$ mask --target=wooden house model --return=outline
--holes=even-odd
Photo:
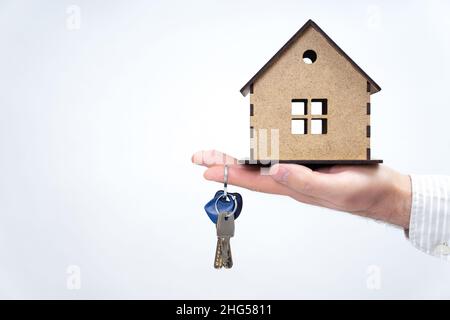
[[[242,162],[249,164],[264,164],[269,160],[290,163],[327,165],[328,164],[364,164],[379,163],[383,160],[371,160],[370,138],[371,134],[370,117],[371,111],[370,96],[381,90],[380,86],[373,80],[313,21],[309,20],[241,89],[243,96],[250,94],[250,135],[251,141],[250,158]],[[274,143],[277,139],[277,150],[274,154]],[[268,142],[262,143],[264,137],[268,138]]]

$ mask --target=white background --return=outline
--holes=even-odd
[[[244,196],[244,207],[232,245],[235,264],[233,270],[215,270],[212,266],[216,241],[213,227],[202,208],[221,185],[203,180],[202,169],[191,164],[190,157],[195,150],[215,148],[240,157],[248,156],[248,100],[239,94],[240,87],[311,17],[384,89],[372,97],[372,149],[374,157],[383,158],[386,164],[406,173],[449,174],[450,138],[448,133],[450,66],[450,6],[448,1],[126,1],[1,1],[0,10],[0,298],[347,298],[450,298],[450,264],[419,252],[408,243],[401,230],[361,218],[297,203],[292,199],[231,188]],[[70,285],[72,265],[81,270],[81,288]]]

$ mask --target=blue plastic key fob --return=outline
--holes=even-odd
[[[212,199],[206,204],[204,208],[208,216],[215,225],[217,223],[217,219],[219,212],[234,212],[234,217],[236,220],[239,216],[242,209],[243,203],[242,196],[238,193],[232,193],[228,192],[225,198],[223,189],[216,192],[216,193],[213,199]]]

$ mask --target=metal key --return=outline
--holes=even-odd
[[[222,241],[219,237],[217,240],[217,241],[215,257],[214,264],[214,268],[219,269],[221,268],[223,264],[222,255],[222,249],[221,251],[222,245]]]
[[[219,268],[223,267],[227,268],[231,268],[233,265],[230,242],[230,238],[234,236],[235,229],[234,216],[228,212],[221,212],[218,216],[216,227],[217,227],[217,238],[218,238],[215,261],[215,268]]]
[[[222,241],[222,246],[221,250],[222,256],[222,266],[228,269],[233,267],[233,263],[231,251],[230,242],[230,238],[223,238]]]

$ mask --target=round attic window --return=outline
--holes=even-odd
[[[311,50],[306,50],[303,54],[303,60],[305,64],[313,64],[317,59],[317,55],[315,51]]]

